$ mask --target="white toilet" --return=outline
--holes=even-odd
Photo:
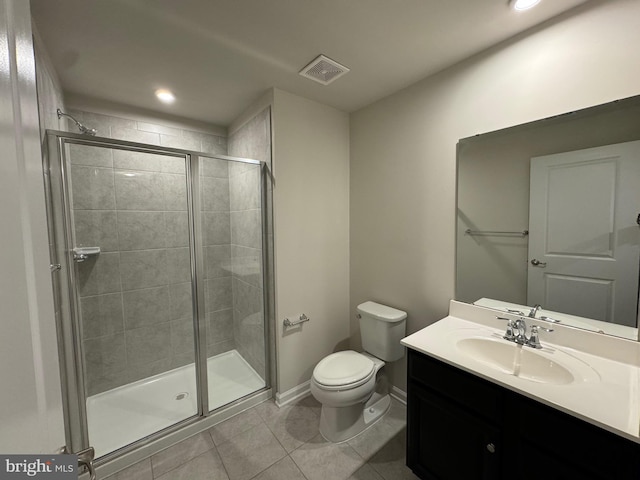
[[[357,310],[359,314],[362,344],[365,352],[361,353],[350,350],[330,354],[319,362],[314,369],[310,387],[312,395],[322,404],[320,424],[320,432],[324,438],[332,442],[342,442],[350,439],[370,426],[389,410],[390,400],[386,384],[380,372],[386,361],[390,362],[400,360],[404,355],[404,348],[400,343],[406,332],[406,312],[373,302],[369,301],[358,305]]]

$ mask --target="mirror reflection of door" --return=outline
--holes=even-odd
[[[544,308],[629,326],[636,326],[638,319],[638,286],[640,242],[640,226],[636,223],[640,209],[640,190],[637,181],[640,176],[640,141],[531,158],[528,276],[527,299],[528,305],[541,304]]]

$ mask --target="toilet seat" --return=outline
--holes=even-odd
[[[366,356],[351,350],[331,354],[326,357],[317,364],[313,372],[313,379],[320,388],[327,390],[343,390],[346,388],[355,388],[368,382],[375,374],[375,365],[373,361]]]

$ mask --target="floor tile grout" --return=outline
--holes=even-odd
[[[396,431],[397,421],[402,418],[398,416],[391,417],[386,414],[379,422],[392,422],[380,430],[384,433],[384,438],[379,437],[377,433],[370,437],[369,439],[363,438],[359,448],[364,452],[372,451],[370,455],[364,456],[348,441],[339,444],[347,447],[332,448],[332,444],[324,439],[318,431],[310,438],[298,445],[298,441],[314,431],[306,429],[306,433],[302,433],[303,437],[295,436],[295,428],[296,423],[291,424],[294,430],[289,431],[289,424],[287,424],[289,418],[288,413],[284,416],[271,421],[271,416],[268,414],[275,411],[278,415],[280,412],[292,412],[295,414],[291,421],[296,422],[301,418],[309,424],[313,424],[312,418],[315,417],[319,422],[320,416],[317,411],[318,407],[307,404],[301,405],[298,403],[281,408],[276,406],[278,410],[272,410],[273,407],[269,405],[264,405],[265,408],[259,408],[260,405],[266,404],[269,400],[243,411],[208,429],[201,433],[207,432],[208,437],[206,437],[210,442],[206,442],[208,448],[193,458],[188,457],[189,451],[185,452],[186,461],[182,461],[177,465],[159,475],[157,469],[159,465],[154,465],[153,456],[146,459],[149,463],[149,467],[152,480],[157,480],[168,473],[176,470],[203,456],[208,454],[217,456],[221,467],[220,473],[224,472],[225,477],[231,480],[231,476],[228,467],[218,449],[223,445],[234,440],[237,436],[244,435],[251,438],[250,432],[255,429],[261,427],[264,435],[268,432],[273,437],[277,440],[277,445],[285,454],[281,457],[274,460],[271,459],[280,454],[274,443],[275,455],[270,458],[264,456],[263,461],[271,463],[264,465],[260,463],[254,465],[262,470],[252,475],[249,479],[255,479],[271,468],[275,465],[286,460],[286,466],[278,467],[287,469],[293,473],[293,468],[295,468],[295,478],[310,480],[322,474],[317,470],[323,468],[322,462],[313,461],[314,450],[319,451],[321,455],[326,452],[321,449],[328,448],[329,450],[325,453],[338,453],[337,461],[339,461],[340,457],[352,459],[345,464],[349,466],[345,469],[342,467],[344,474],[349,476],[349,479],[343,478],[340,474],[340,480],[352,480],[353,475],[361,469],[367,467],[373,473],[383,480],[389,480],[383,472],[390,474],[398,468],[402,469],[405,468],[403,458],[394,453],[393,459],[371,464],[371,460],[391,442],[401,430]],[[228,437],[221,432],[219,436],[225,440],[217,446],[214,440],[214,429],[233,419],[236,419],[236,423],[230,424],[230,428],[226,431],[233,433]],[[229,446],[225,455],[226,461],[240,462],[245,461],[243,455],[228,457],[228,449],[235,447]],[[308,452],[301,452],[297,457],[304,462],[300,465],[294,458],[295,452],[308,445]],[[293,449],[289,452],[283,442],[288,441],[290,437],[294,442],[289,446]],[[242,415],[251,415],[252,410],[255,417],[247,417],[247,422],[243,423]],[[293,410],[298,404],[302,409],[298,411]],[[278,429],[282,427],[284,422],[285,434]],[[200,480],[205,477],[198,476],[192,480]],[[252,452],[247,452],[246,458],[250,458]],[[252,425],[244,431],[242,426]],[[403,405],[399,405],[395,408],[407,408]],[[238,439],[241,445],[246,440]],[[369,449],[362,447],[369,444]],[[197,434],[189,438],[191,439],[195,438]],[[350,468],[356,468],[351,473]],[[311,417],[309,412],[313,413],[313,417]],[[315,439],[319,440],[311,444]],[[178,456],[178,461],[182,460]],[[185,443],[188,439],[182,441]],[[237,476],[238,472],[233,474]],[[246,470],[245,473],[251,473]],[[373,444],[369,443],[373,440]],[[328,458],[327,462],[331,462]],[[312,473],[312,477],[308,476]],[[397,446],[391,448],[397,448]]]

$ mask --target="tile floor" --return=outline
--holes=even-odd
[[[110,477],[105,480],[418,480],[405,465],[405,439],[406,407],[393,399],[390,411],[378,423],[350,441],[340,444],[333,444],[324,440],[318,431],[320,404],[312,397],[307,397],[296,404],[279,409],[272,401],[264,402],[157,454]]]

